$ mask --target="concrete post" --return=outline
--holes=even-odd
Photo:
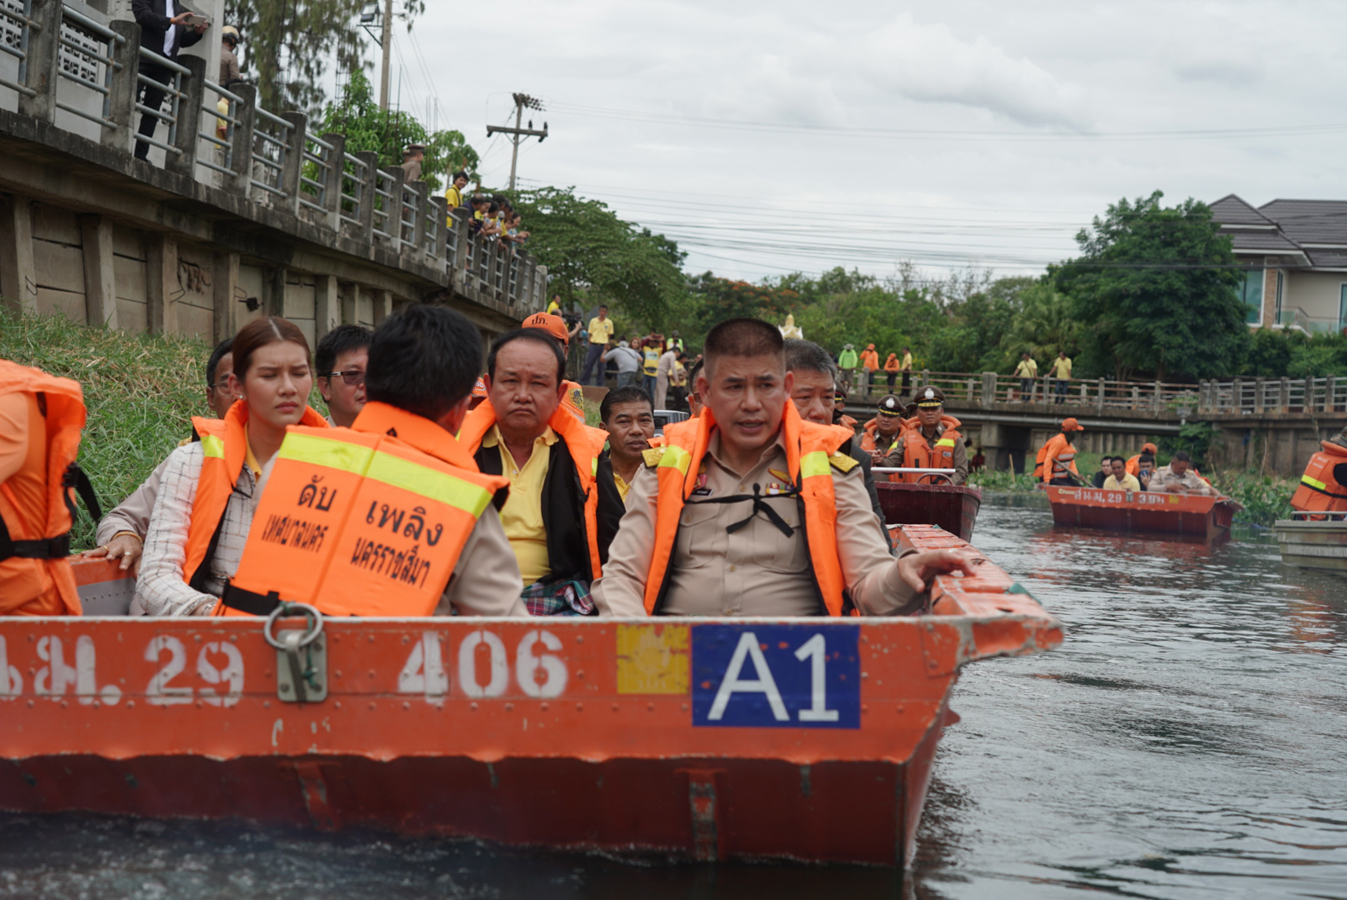
[[[1308,413],[1314,411],[1315,379],[1312,375],[1305,378],[1305,388],[1304,401],[1302,405],[1302,411]]]
[[[1154,382],[1153,394],[1152,413],[1158,415],[1162,407],[1162,383],[1159,381]]]
[[[355,154],[365,167],[365,184],[360,188],[358,239],[367,245],[373,243],[374,237],[373,232],[376,201],[377,174],[379,169],[377,152],[366,151]],[[353,317],[349,322],[356,322]]]
[[[284,192],[284,196],[271,195],[274,207],[280,208],[293,215],[298,215],[299,201],[300,174],[303,166],[307,132],[307,115],[295,112],[283,112],[280,117],[292,125],[289,131],[283,167],[280,173],[279,189]]]
[[[996,402],[998,372],[983,372],[980,401],[981,407],[987,407]]]
[[[390,196],[386,201],[389,205],[386,221],[386,230],[389,237],[389,248],[395,253],[402,253],[402,199],[405,186],[405,171],[399,166],[385,167],[382,171],[393,179],[389,192]]]
[[[1131,391],[1131,407],[1134,411],[1140,408],[1139,391],[1139,387],[1133,384]]]
[[[283,266],[276,266],[263,281],[263,314],[273,316],[284,316],[284,310],[287,275],[288,269]]]
[[[391,291],[374,291],[374,325],[376,328],[392,315],[393,307],[393,296]]]
[[[1336,376],[1330,375],[1326,378],[1323,412],[1333,412],[1335,408],[1336,384]]]
[[[217,342],[236,333],[235,312],[238,307],[238,287],[240,263],[240,254],[232,252],[217,252],[214,256],[214,273],[212,282],[213,298],[213,339]]]
[[[430,210],[427,214],[427,220],[426,224],[427,232],[428,264],[443,263],[447,257],[446,234],[446,225],[448,218],[447,200],[442,196],[437,196],[429,199]]]
[[[232,180],[232,190],[236,195],[247,198],[251,196],[253,163],[252,156],[255,137],[257,90],[254,85],[236,84],[229,89],[242,100],[234,112],[237,121],[234,129],[231,152],[231,167],[234,173]]]
[[[178,290],[177,270],[178,266],[177,240],[165,234],[146,234],[147,263],[146,269],[147,315],[147,325],[150,333],[176,335],[179,331],[174,296]]]
[[[1097,413],[1102,415],[1105,407],[1106,391],[1106,379],[1102,377],[1098,379],[1097,396]]]
[[[131,137],[135,130],[134,102],[137,91],[137,77],[139,58],[140,26],[133,21],[118,21],[110,23],[111,31],[126,39],[124,43],[114,43],[112,56],[122,66],[112,72],[109,90],[109,119],[116,124],[115,128],[101,129],[101,144],[129,154]]]
[[[1255,379],[1255,390],[1253,402],[1253,408],[1255,413],[1260,413],[1264,411],[1264,380],[1261,376]]]
[[[319,342],[325,334],[341,324],[342,313],[338,279],[332,275],[320,275],[316,277],[315,294],[315,337]]]
[[[413,204],[412,217],[410,257],[414,260],[427,258],[425,251],[427,210],[429,203],[429,185],[422,181],[418,181],[407,185],[404,189],[407,196]]]
[[[36,312],[36,265],[33,246],[31,201],[27,198],[13,195],[0,195],[0,294],[6,307],[16,312]]]
[[[341,194],[345,161],[345,136],[339,133],[327,132],[322,135],[322,140],[332,147],[324,190],[325,208],[327,213],[326,220],[327,227],[339,232],[341,225]]]
[[[1290,381],[1289,377],[1282,376],[1281,381],[1279,395],[1279,413],[1289,413],[1290,409]]]
[[[18,100],[18,113],[48,122],[55,121],[57,83],[59,79],[59,40],[63,14],[63,0],[34,0],[31,15],[34,25],[28,32],[26,86],[35,92],[32,96],[20,93]]]
[[[96,215],[83,215],[78,217],[82,242],[86,311],[86,321],[90,326],[117,329],[119,325],[117,312],[113,249],[112,223],[104,217]]]
[[[184,76],[181,81],[182,97],[178,105],[175,146],[182,152],[176,154],[167,154],[165,169],[190,178],[195,178],[195,172],[204,94],[204,83],[206,72],[206,61],[199,57],[184,56],[178,61],[191,72],[191,76]]]

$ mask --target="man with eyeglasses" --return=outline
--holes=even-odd
[[[151,513],[155,504],[162,474],[167,465],[167,456],[137,490],[104,516],[96,531],[97,548],[86,553],[86,558],[107,558],[120,561],[120,569],[136,577]],[[226,338],[215,347],[207,362],[205,399],[217,419],[223,419],[232,405],[238,398],[229,385],[233,362],[231,338]],[[186,443],[192,438],[186,438],[179,444]]]
[[[350,427],[366,403],[365,376],[372,333],[367,327],[347,324],[339,326],[328,332],[319,343],[315,355],[318,387],[328,407],[328,422],[335,427]]]

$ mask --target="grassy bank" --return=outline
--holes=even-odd
[[[180,338],[141,336],[85,327],[61,316],[18,315],[0,308],[0,357],[78,381],[83,387],[88,417],[78,460],[89,475],[105,509],[110,509],[138,486],[149,473],[190,431],[189,416],[210,414],[204,402],[205,368],[210,348],[202,342]],[[76,548],[92,547],[93,525],[82,514],[74,532]]]

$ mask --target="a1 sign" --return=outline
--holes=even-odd
[[[692,627],[693,724],[697,726],[843,728],[860,728],[859,625],[754,625],[697,625]]]

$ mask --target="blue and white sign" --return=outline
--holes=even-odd
[[[692,626],[693,722],[695,726],[841,728],[855,729],[860,727],[859,625],[705,625]]]

